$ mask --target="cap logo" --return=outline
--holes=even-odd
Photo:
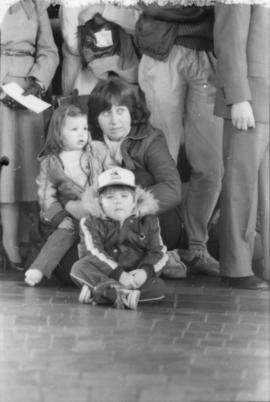
[[[122,178],[122,177],[117,170],[113,170],[115,171],[111,171],[110,174],[110,179],[113,180],[121,180]]]

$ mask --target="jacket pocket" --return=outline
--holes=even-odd
[[[269,74],[269,66],[265,63],[254,62],[252,61],[253,62],[248,62],[248,76],[255,77],[267,77]]]

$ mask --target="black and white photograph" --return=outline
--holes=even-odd
[[[270,173],[269,169],[270,67],[270,0],[1,0],[0,7],[0,402],[270,402]]]

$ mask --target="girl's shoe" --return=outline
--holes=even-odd
[[[87,304],[91,304],[93,300],[93,299],[90,288],[86,285],[82,285],[84,286],[81,289],[81,291],[78,300],[80,303]]]
[[[28,269],[25,273],[25,277],[24,281],[30,286],[34,286],[40,282],[42,280],[43,276],[42,272],[39,270],[34,268],[32,269]]]
[[[15,262],[11,261],[3,245],[2,244],[1,251],[3,259],[4,270],[14,270],[21,271],[21,272],[25,270],[25,268],[22,262]]]

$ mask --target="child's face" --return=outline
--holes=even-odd
[[[126,106],[120,105],[112,105],[111,109],[106,111],[101,112],[98,117],[98,122],[103,133],[103,134],[113,141],[119,141],[128,135],[130,131],[131,127],[131,116],[129,110]]]
[[[67,117],[61,131],[61,137],[63,144],[63,148],[67,151],[76,150],[80,150],[84,148],[88,141],[89,137],[87,117],[83,115],[74,117],[68,116]]]
[[[120,188],[109,187],[108,189],[104,190],[100,196],[101,205],[106,216],[114,220],[122,222],[134,213],[134,209],[136,204],[135,195],[133,191],[125,188],[122,189]]]

